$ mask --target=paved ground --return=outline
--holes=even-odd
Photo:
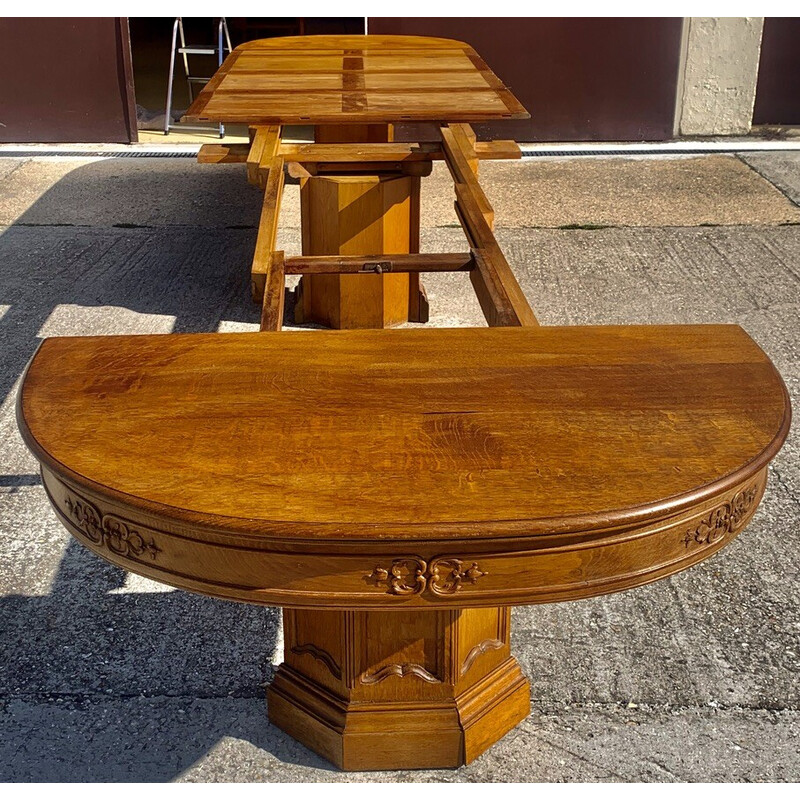
[[[240,167],[202,166],[180,159],[0,160],[0,600],[0,780],[113,780],[366,781],[377,776],[340,773],[267,723],[262,692],[280,658],[279,613],[172,591],[107,565],[70,540],[49,510],[36,470],[15,429],[14,402],[17,380],[40,338],[47,335],[257,329],[258,311],[248,300],[248,270],[259,206],[258,193],[245,184]],[[599,599],[513,611],[514,650],[532,681],[533,714],[525,723],[470,766],[457,771],[378,774],[384,780],[544,781],[800,780],[800,536],[800,454],[794,433],[772,467],[768,495],[745,533],[713,560],[651,586]],[[482,178],[497,210],[498,237],[544,324],[740,322],[774,360],[796,399],[800,389],[800,155],[764,154],[740,158],[543,160],[482,166]],[[438,168],[425,187],[423,241],[426,249],[448,251],[464,246],[452,216],[446,177]],[[480,312],[464,274],[427,279],[435,325],[482,324]],[[282,216],[282,247],[299,251],[297,187],[289,186]]]

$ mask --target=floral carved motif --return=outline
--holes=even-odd
[[[478,568],[477,563],[473,562],[468,568],[464,569],[464,563],[460,559],[439,559],[432,563],[429,569],[429,588],[434,594],[441,595],[453,594],[459,590],[465,581],[474,584],[487,573]]]
[[[102,515],[96,507],[84,499],[67,495],[65,504],[70,520],[92,543],[105,548],[117,555],[125,557],[140,557],[148,555],[153,561],[161,550],[152,538],[146,539],[143,534],[118,517],[108,514]]]
[[[377,565],[371,574],[366,579],[375,585],[382,583],[389,584],[389,593],[400,595],[418,594],[425,589],[427,581],[426,575],[427,565],[424,560],[413,557],[395,559],[387,570]]]
[[[695,528],[687,530],[684,539],[684,543],[687,548],[691,545],[710,545],[719,541],[729,534],[736,531],[744,522],[756,502],[759,490],[755,484],[748,488],[736,493],[729,502],[724,503],[712,510],[708,516],[703,518]]]
[[[366,580],[374,585],[387,584],[389,594],[404,595],[419,594],[427,590],[436,595],[443,596],[453,594],[460,590],[464,582],[474,584],[488,572],[480,570],[476,562],[465,568],[465,562],[456,558],[444,558],[436,559],[429,564],[423,559],[416,557],[404,557],[393,560],[388,569],[377,564],[370,575],[366,576]]]

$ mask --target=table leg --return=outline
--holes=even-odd
[[[420,177],[395,170],[373,173],[358,172],[318,174],[301,179],[301,219],[304,255],[373,255],[419,252],[419,205]],[[298,322],[314,322],[335,328],[385,328],[409,321],[427,321],[427,305],[417,274],[344,275],[309,275],[303,277],[295,316]],[[317,142],[371,142],[392,140],[388,126],[317,126],[315,137]]]
[[[510,609],[506,608],[429,611],[350,611],[284,610],[285,659],[268,691],[269,720],[344,770],[433,768],[453,768],[472,761],[530,713],[529,684],[509,650]]]

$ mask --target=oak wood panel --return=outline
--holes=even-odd
[[[43,484],[58,518],[82,544],[113,563],[163,582],[223,598],[284,605],[285,658],[267,692],[270,721],[343,769],[447,768],[471,762],[528,715],[530,686],[510,651],[510,604],[572,599],[617,591],[657,580],[711,556],[738,535],[754,514],[766,487],[767,464],[787,435],[790,413],[785,387],[766,356],[736,325],[662,328],[506,329],[99,337],[45,340],[26,372],[18,397],[18,421],[25,441],[42,463]],[[279,327],[283,285],[282,254],[275,254],[267,281],[262,327]],[[387,503],[383,518],[362,479],[379,484]],[[270,506],[285,519],[265,519]],[[292,509],[303,514],[287,525]]]
[[[435,158],[442,159],[441,148],[435,143],[418,145],[402,143],[388,142],[384,143],[345,143],[284,145],[282,153],[287,161],[309,164],[316,163],[332,163],[347,164],[363,162],[371,163],[429,161]]]
[[[467,541],[607,529],[679,513],[756,475],[779,448],[788,428],[790,412],[783,384],[767,357],[738,326],[532,328],[319,332],[47,339],[31,363],[20,396],[20,426],[30,447],[53,472],[100,497],[171,518],[259,537],[366,542],[379,535],[405,541]]]
[[[87,489],[67,483],[43,467],[43,483],[59,520],[88,549],[121,567],[174,586],[221,598],[298,608],[362,608],[383,610],[491,607],[499,605],[555,602],[616,592],[655,581],[704,560],[734,539],[754,514],[764,490],[767,469],[674,515],[586,533],[560,530],[555,523],[549,533],[530,536],[524,528],[507,537],[478,537],[480,526],[464,524],[472,539],[407,543],[393,538],[398,527],[381,526],[374,540],[343,541],[330,538],[325,527],[307,526],[308,539],[249,536],[235,531],[231,520],[228,532],[196,522],[176,522],[173,517],[120,505]]]
[[[528,113],[470,46],[460,41],[419,37],[338,36],[288,37],[247,42],[233,51],[187,111],[184,121],[219,121],[255,124],[356,124],[430,120],[446,122],[528,118]]]
[[[352,255],[408,252],[411,246],[411,222],[412,200],[419,178],[389,173],[373,175],[322,175],[309,178],[301,183],[301,195],[305,197],[302,219],[305,236],[303,250],[305,255]],[[304,276],[302,292],[302,318],[335,328],[381,328],[406,322],[409,317],[409,275],[405,273],[377,275],[333,274],[315,274]]]

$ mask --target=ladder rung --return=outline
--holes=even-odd
[[[179,47],[177,52],[183,54],[197,54],[216,55],[218,51],[216,47],[203,47],[195,46],[191,47],[187,46],[188,47]]]
[[[168,130],[185,131],[191,131],[206,132],[220,127],[220,123],[210,123],[208,127],[197,125],[184,124],[168,123]]]
[[[191,76],[187,76],[187,80],[191,82],[207,82],[211,80],[211,77],[203,77]]]

